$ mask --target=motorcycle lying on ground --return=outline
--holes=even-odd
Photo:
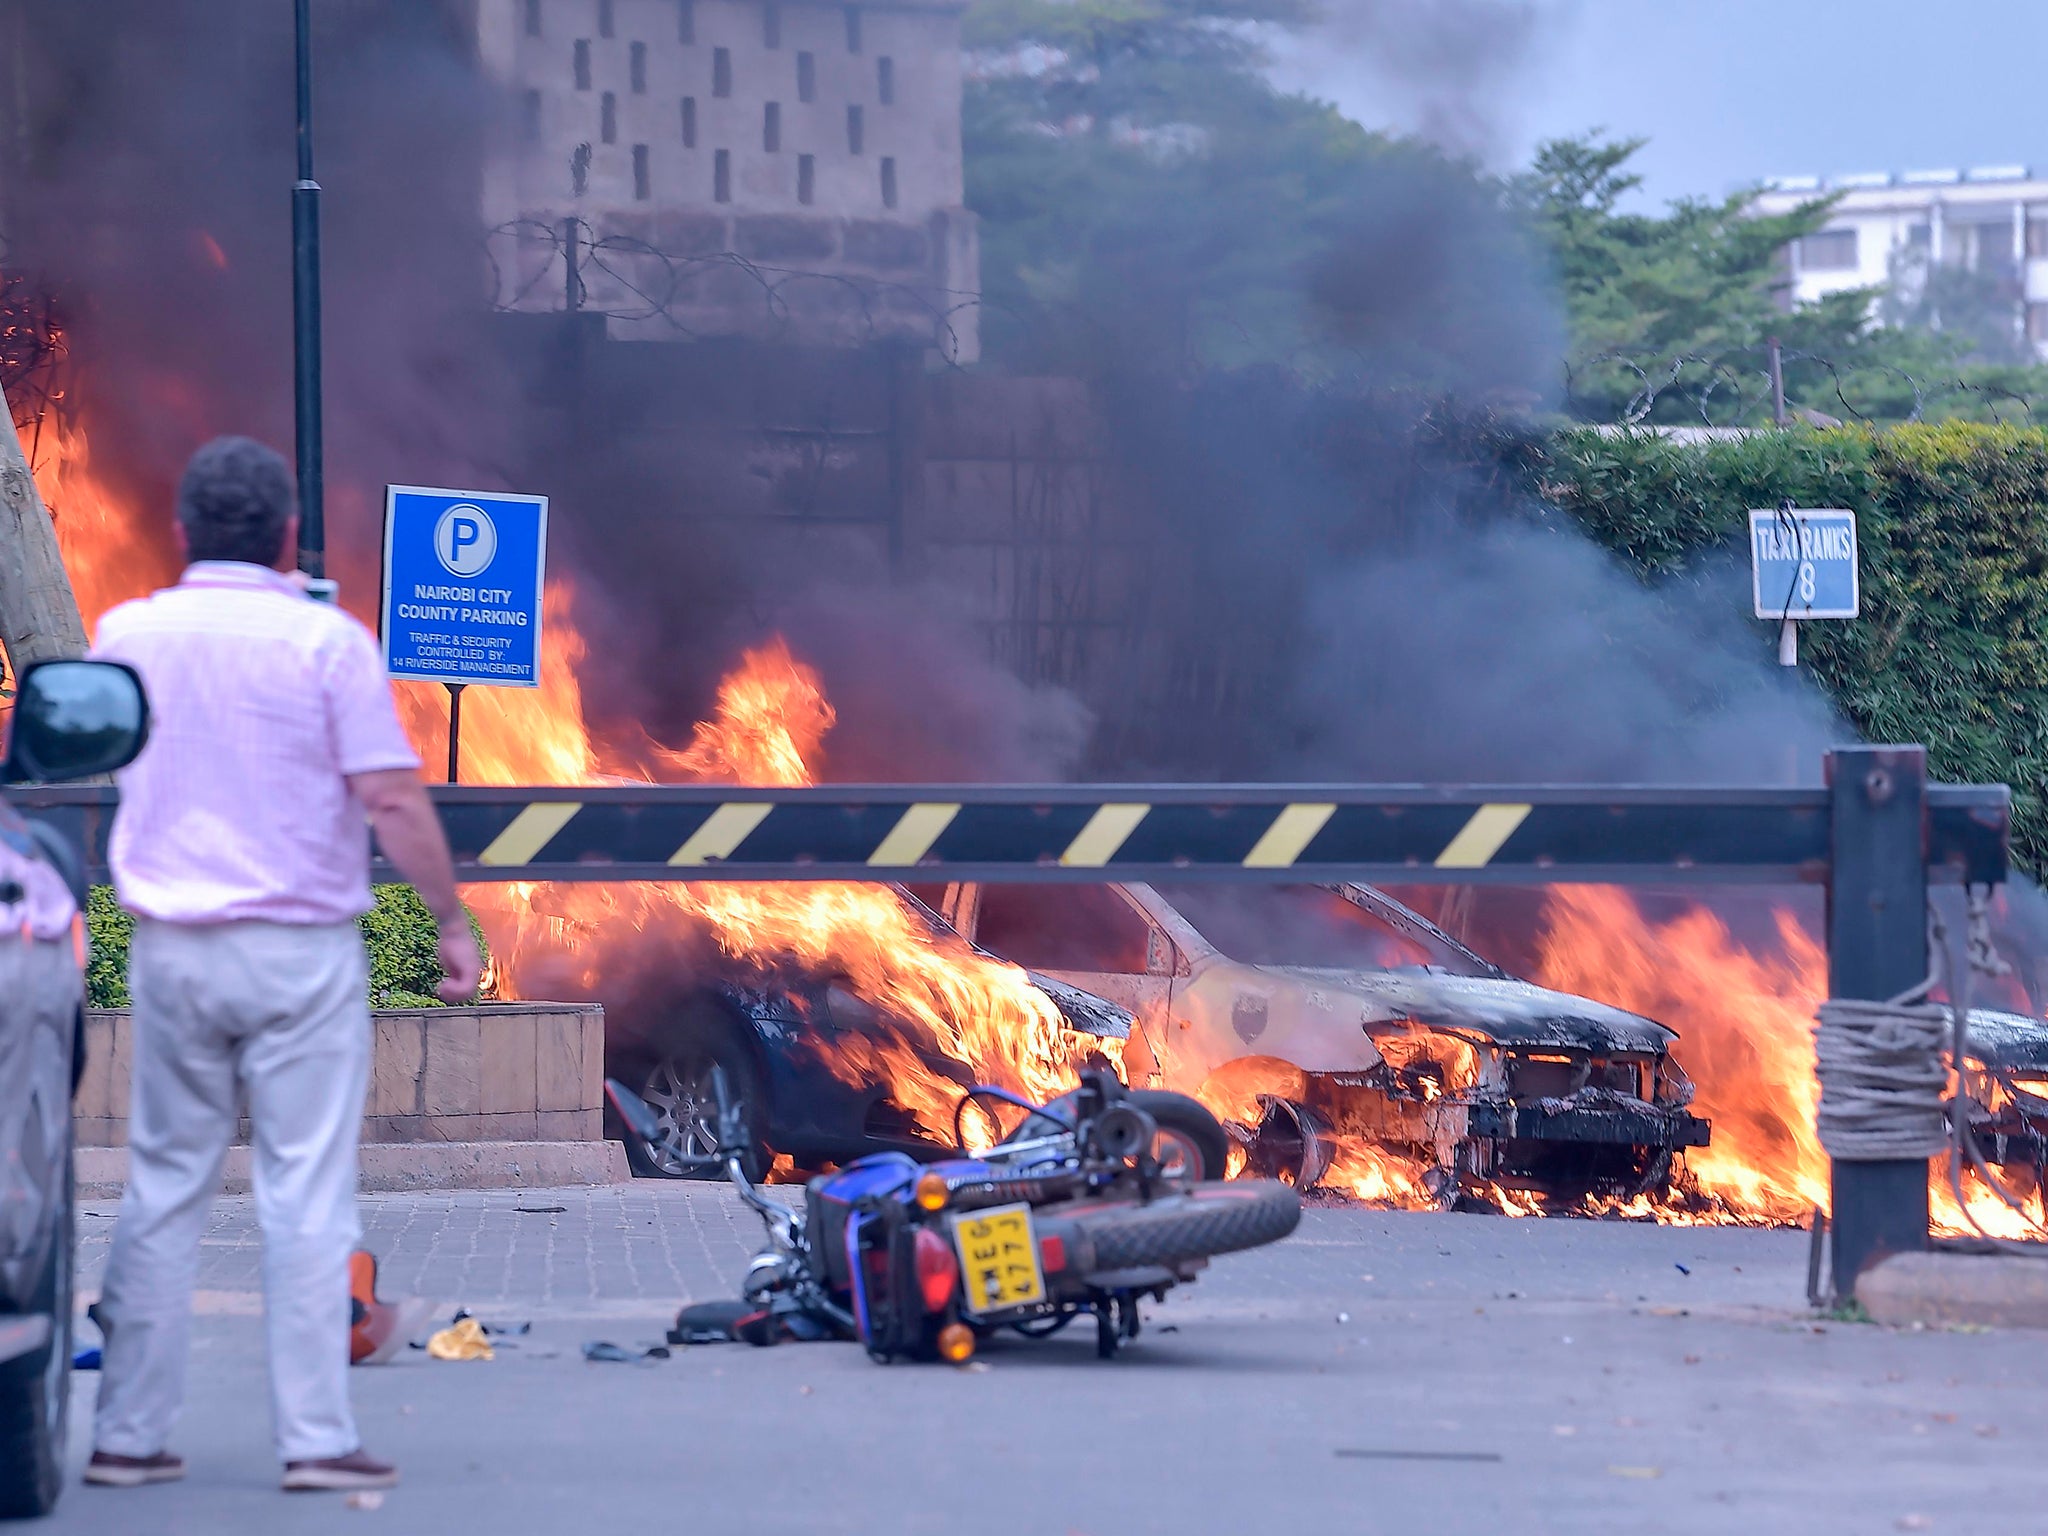
[[[992,1101],[1025,1111],[1020,1124],[989,1150],[922,1163],[903,1153],[879,1153],[809,1181],[800,1209],[766,1197],[745,1174],[737,1112],[722,1112],[727,1177],[768,1229],[768,1246],[751,1261],[738,1302],[694,1305],[679,1314],[674,1343],[736,1337],[757,1344],[832,1338],[861,1341],[873,1358],[966,1362],[984,1339],[1006,1328],[1033,1339],[1049,1337],[1084,1315],[1095,1318],[1098,1356],[1108,1359],[1140,1332],[1139,1301],[1195,1279],[1212,1257],[1276,1242],[1298,1226],[1301,1205],[1293,1188],[1271,1180],[1203,1181],[1188,1174],[1221,1164],[1224,1133],[1205,1109],[1183,1096],[1130,1091],[1109,1071],[1090,1071],[1077,1089],[1042,1106],[986,1085],[970,1090],[955,1111],[954,1146],[963,1147],[967,1105]],[[652,1137],[658,1129],[653,1109],[622,1084],[608,1078],[606,1094],[630,1132]],[[1163,1139],[1149,1100],[1175,1128]],[[1213,1156],[1186,1156],[1190,1142],[1213,1150]],[[713,1082],[718,1104],[729,1104],[721,1083]]]

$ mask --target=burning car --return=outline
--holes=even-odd
[[[1677,1152],[1708,1144],[1709,1124],[1688,1110],[1693,1088],[1669,1052],[1676,1033],[1649,1018],[1514,979],[1385,893],[1363,886],[1192,886],[1168,890],[1136,884],[1098,887],[954,885],[931,896],[951,924],[980,947],[1118,1003],[1137,1019],[1123,1058],[1129,1080],[1192,1091],[1235,1128],[1252,1170],[1312,1187],[1350,1159],[1396,1153],[1425,1197],[1442,1203],[1492,1187],[1562,1198],[1656,1194],[1669,1185]]]
[[[1967,1045],[1968,1067],[1963,1080],[1969,1103],[1969,1124],[1979,1155],[2003,1173],[2005,1181],[2020,1196],[2039,1190],[2048,1167],[2048,1023],[2028,1015],[1991,1010],[1971,1009]]]
[[[721,1106],[735,1107],[748,1136],[747,1171],[758,1180],[780,1154],[802,1169],[844,1162],[878,1151],[902,1151],[923,1159],[946,1155],[953,1146],[938,1125],[980,1075],[907,1010],[870,1002],[842,978],[813,976],[800,979],[720,980],[695,990],[645,1039],[617,1042],[608,1049],[607,1072],[636,1087],[660,1123],[657,1139],[624,1136],[630,1162],[643,1176],[722,1178]],[[1127,1041],[1134,1021],[1130,1011],[1053,977],[1027,972],[1022,982],[1058,1019],[1060,1055],[1075,1065],[1101,1062],[1105,1042]],[[905,891],[886,893],[935,944],[969,950],[941,918]],[[943,1104],[906,1102],[906,1089],[937,1086]]]

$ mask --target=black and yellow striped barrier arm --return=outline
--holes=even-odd
[[[1700,881],[1823,881],[1830,863],[1829,791],[1708,788],[1066,785],[1062,786],[834,786],[800,790],[705,787],[437,788],[432,791],[464,881],[741,879],[746,880],[1055,881],[1231,879],[1276,881],[1696,883]],[[2005,878],[2009,796],[2003,786],[1929,786],[1928,861],[1931,878],[1998,882]],[[16,802],[72,819],[100,865],[111,790],[17,790]]]

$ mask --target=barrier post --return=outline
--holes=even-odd
[[[1832,838],[1827,912],[1830,996],[1843,999],[1886,1000],[1916,987],[1928,974],[1927,780],[1925,750],[1917,745],[1839,748],[1828,756]],[[1923,1159],[1875,1161],[1835,1161],[1831,1163],[1832,1289],[1838,1303],[1850,1300],[1861,1272],[1890,1254],[1926,1249],[1929,1238],[1928,1163]]]

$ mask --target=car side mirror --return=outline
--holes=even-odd
[[[87,660],[53,660],[34,664],[20,674],[6,759],[0,776],[6,783],[50,783],[105,774],[131,763],[147,742],[150,719],[147,698],[139,675],[125,664]]]

